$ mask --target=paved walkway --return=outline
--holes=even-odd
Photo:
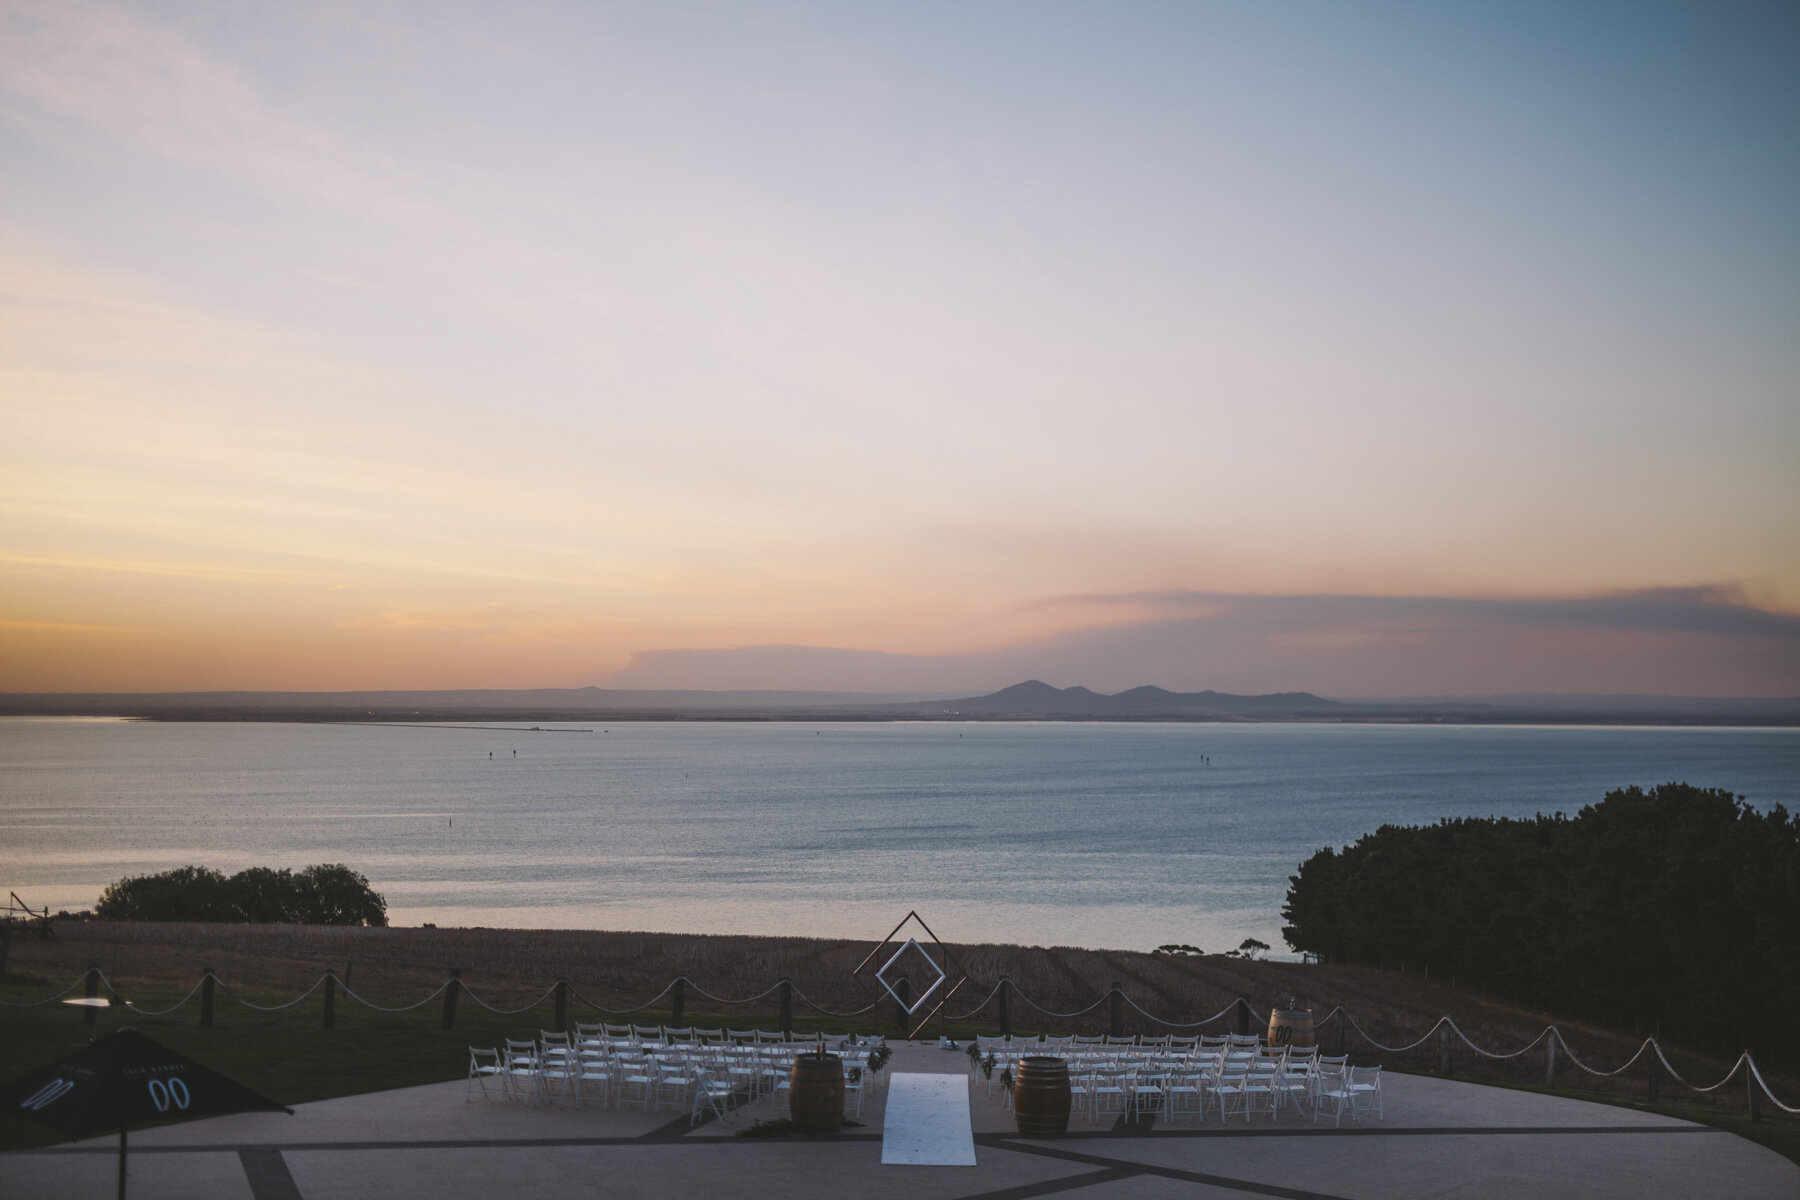
[[[857,1129],[821,1139],[746,1139],[715,1123],[690,1129],[687,1116],[464,1101],[464,1083],[432,1085],[299,1106],[296,1116],[248,1113],[130,1135],[132,1200],[359,1200],[419,1196],[439,1200],[575,1195],[666,1200],[671,1196],[964,1200],[1017,1200],[1054,1195],[1074,1200],[1237,1200],[1257,1196],[1298,1200],[1478,1197],[1488,1200],[1678,1200],[1715,1194],[1750,1200],[1800,1198],[1800,1166],[1731,1134],[1626,1109],[1423,1077],[1385,1078],[1385,1118],[1361,1127],[1282,1121],[1180,1128],[1094,1127],[1076,1120],[1067,1139],[1039,1142],[1020,1140],[997,1092],[975,1083],[972,1110],[977,1156],[976,1167],[881,1165],[882,1091],[870,1096]],[[115,1195],[116,1138],[6,1155],[0,1163],[0,1198],[96,1200]],[[890,1071],[962,1073],[966,1060],[936,1047],[899,1045]],[[769,1115],[766,1100],[735,1115],[736,1129]]]

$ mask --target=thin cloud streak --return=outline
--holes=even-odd
[[[1669,631],[1800,638],[1800,615],[1757,608],[1741,585],[1713,585],[1681,588],[1647,588],[1568,598],[1473,598],[1334,595],[1260,596],[1178,589],[1116,594],[1095,593],[1053,597],[1037,603],[1043,607],[1128,605],[1172,612],[1200,610],[1210,614],[1228,614],[1247,609],[1271,618],[1276,612],[1288,612],[1295,625],[1328,624],[1352,615],[1383,623],[1396,618],[1429,621],[1451,618],[1467,623],[1483,618],[1501,625],[1528,625],[1553,629]]]
[[[754,688],[842,690],[988,690],[1031,677],[1113,691],[1148,683],[1178,690],[1261,692],[1307,690],[1339,698],[1536,691],[1782,696],[1800,694],[1800,616],[1755,608],[1729,587],[1703,587],[1568,598],[1478,599],[1395,596],[1263,596],[1175,591],[1061,596],[1044,602],[1049,607],[1153,606],[1163,613],[1083,628],[984,653],[940,656],[880,654],[818,647],[772,646],[639,652],[606,682],[617,687]]]

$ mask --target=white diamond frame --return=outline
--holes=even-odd
[[[910,937],[875,974],[876,980],[910,1018],[947,980],[948,976],[916,939]],[[885,972],[896,964],[909,948],[917,950],[926,963],[937,973],[937,979],[910,1004],[901,998],[885,978]]]

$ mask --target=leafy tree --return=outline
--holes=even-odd
[[[385,899],[371,888],[366,877],[341,864],[319,864],[298,872],[252,867],[228,878],[211,868],[188,866],[157,874],[124,878],[105,889],[96,907],[96,916],[104,920],[254,923],[286,923],[383,926],[387,924]]]
[[[305,924],[383,926],[387,924],[385,899],[371,889],[367,878],[342,864],[321,864],[307,868],[296,877],[297,899],[294,920]]]
[[[190,865],[154,875],[127,877],[106,888],[96,906],[96,913],[101,919],[139,921],[231,921],[239,919],[230,895],[229,881],[219,871]]]
[[[233,919],[251,923],[284,923],[294,921],[297,891],[295,878],[290,870],[255,867],[240,872],[229,880],[230,890],[238,915]]]
[[[1748,1046],[1775,1061],[1800,1062],[1800,1040],[1789,1017],[1800,1002],[1800,825],[1781,806],[1759,813],[1727,791],[1671,783],[1653,789],[1621,788],[1569,818],[1560,814],[1527,820],[1461,819],[1423,827],[1384,826],[1341,850],[1321,849],[1290,878],[1284,935],[1292,946],[1330,961],[1418,966],[1504,997],[1728,1049]]]

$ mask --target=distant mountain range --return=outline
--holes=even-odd
[[[923,693],[578,689],[399,691],[314,693],[276,692],[0,694],[0,715],[92,715],[168,720],[217,720],[385,722],[651,720],[1103,720],[1800,725],[1800,697],[1758,698],[1542,694],[1466,697],[1444,696],[1395,699],[1328,699],[1306,692],[1245,695],[1207,691],[1182,693],[1146,685],[1107,696],[1081,686],[1061,689],[1033,679],[984,696]]]
[[[1080,686],[1061,689],[1032,679],[984,697],[887,705],[888,710],[922,716],[1015,717],[1253,719],[1332,719],[1344,716],[1346,705],[1303,692],[1256,695],[1237,695],[1208,690],[1196,693],[1177,693],[1153,686],[1142,686],[1108,696]]]

